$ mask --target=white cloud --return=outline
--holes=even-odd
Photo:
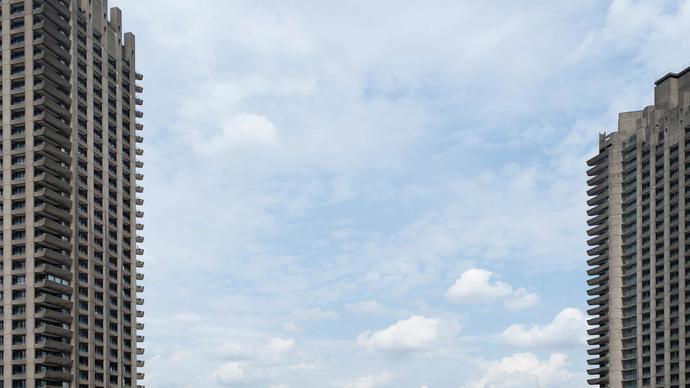
[[[561,311],[550,324],[543,326],[533,325],[528,328],[523,325],[516,324],[509,327],[502,333],[501,337],[503,342],[512,346],[527,347],[534,347],[551,346],[569,344],[583,344],[586,339],[586,331],[587,325],[585,315],[580,310],[572,308],[568,308]]]
[[[506,297],[510,295],[512,291],[512,287],[508,284],[500,281],[490,282],[492,276],[492,272],[480,269],[473,268],[465,271],[446,292],[445,296],[450,301],[456,303],[478,303],[495,301]]]
[[[484,374],[475,380],[462,386],[462,388],[532,388],[536,387],[545,388],[585,388],[586,384],[583,375],[577,375],[568,370],[569,361],[566,355],[558,353],[552,354],[548,360],[541,361],[536,355],[529,353],[518,353],[495,362],[480,362],[480,367],[484,370]]]
[[[377,315],[383,313],[386,309],[384,305],[377,301],[371,300],[366,300],[357,302],[347,303],[345,307],[350,312],[361,315]]]
[[[277,143],[277,132],[273,123],[265,116],[249,113],[241,113],[225,119],[221,122],[221,128],[222,132],[218,135],[209,139],[200,141],[199,148],[202,152],[209,154],[213,154],[229,150],[236,147],[262,145],[271,145]]]
[[[278,358],[282,357],[291,351],[295,347],[295,343],[294,339],[273,338],[264,348],[264,350],[268,357],[273,358]]]
[[[358,345],[371,349],[386,351],[404,351],[419,350],[428,348],[443,337],[454,335],[458,330],[456,325],[437,319],[415,315],[407,319],[399,321],[387,328],[379,331],[371,331],[360,334],[357,339]]]
[[[345,388],[372,388],[381,387],[387,385],[392,381],[392,377],[390,373],[384,373],[377,375],[370,375],[362,377],[357,380],[353,382],[340,385],[340,387]]]
[[[493,272],[481,269],[473,268],[465,271],[445,293],[445,297],[449,302],[468,304],[494,302],[503,299],[505,307],[511,311],[516,311],[535,306],[539,303],[541,296],[538,294],[528,292],[525,288],[521,288],[514,290],[510,284],[500,281],[492,281]]]
[[[218,382],[224,385],[229,385],[234,384],[245,381],[246,377],[246,364],[243,362],[238,362],[229,362],[222,365],[219,369],[214,372],[214,376]]]
[[[519,288],[509,296],[505,299],[504,304],[508,310],[512,311],[516,311],[524,309],[535,306],[540,302],[541,296],[535,293],[529,293],[525,288]]]

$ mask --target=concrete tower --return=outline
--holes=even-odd
[[[620,113],[618,131],[600,135],[598,155],[588,161],[589,207],[589,274],[590,336],[589,344],[590,384],[601,387],[690,387],[690,69],[681,72],[668,74],[656,82],[654,104],[639,111]]]
[[[144,215],[136,208],[144,203],[136,195],[144,190],[138,183],[144,177],[136,171],[143,166],[136,158],[144,152],[136,146],[143,141],[136,133],[144,128],[135,121],[143,114],[136,108],[143,103],[137,96],[143,89],[135,83],[143,77],[135,71],[135,40],[133,34],[122,32],[122,16],[119,8],[108,9],[106,0],[1,0],[2,72],[2,294],[2,342],[0,387],[134,387],[143,376],[138,370],[144,363],[136,358],[143,353],[140,336],[143,299],[137,297],[144,289],[137,283],[144,278],[137,270],[144,263],[136,258],[144,252],[136,245],[144,240],[138,233],[144,226],[137,221]]]

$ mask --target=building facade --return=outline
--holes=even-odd
[[[589,384],[601,387],[690,387],[690,68],[681,72],[668,74],[656,82],[654,104],[639,111],[620,113],[617,132],[599,135],[599,154],[588,161],[588,211],[589,299]]]
[[[144,203],[137,195],[142,192],[139,156],[144,152],[137,145],[142,142],[138,93],[143,91],[136,81],[143,77],[135,71],[135,40],[132,33],[122,33],[122,16],[119,8],[108,9],[107,0],[0,0],[2,98],[2,203],[2,279],[0,387],[135,387],[143,377],[139,355],[143,354],[141,281],[144,276],[136,271],[143,266],[140,247],[143,213],[136,208]]]

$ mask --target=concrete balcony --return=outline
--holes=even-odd
[[[72,318],[70,314],[62,313],[57,311],[46,309],[44,309],[36,313],[35,317],[38,319],[56,322],[59,322],[65,324],[69,324],[72,322]]]
[[[68,237],[72,236],[72,231],[69,226],[61,223],[59,223],[47,218],[39,218],[34,224],[34,228],[39,231],[46,231],[60,235]]]
[[[136,198],[136,205],[140,206],[144,205],[144,200],[140,198]]]
[[[136,93],[143,93],[144,89],[142,86],[138,85],[136,85],[135,88]]]
[[[144,355],[145,352],[145,348],[137,348],[136,350],[136,354],[139,355]]]
[[[138,148],[135,148],[135,154],[139,156],[145,155],[144,154],[144,150],[140,148],[136,147]]]
[[[145,313],[143,312],[145,311],[137,310],[136,313],[137,318],[144,318]]]
[[[55,307],[62,308],[72,308],[72,303],[70,300],[61,298],[50,294],[42,294],[35,299],[35,304]]]
[[[52,113],[59,119],[64,121],[69,122],[71,118],[70,111],[68,106],[58,101],[51,97],[46,95],[42,95],[38,94],[38,98],[34,99],[34,106],[37,108],[44,108]],[[69,87],[69,83],[65,80],[63,80],[65,83],[64,87],[65,89]],[[58,80],[62,80],[59,77]],[[51,78],[51,82],[54,82]],[[59,85],[62,87],[64,85]]]
[[[143,99],[140,98],[136,98],[135,100],[135,104],[140,106],[143,105],[144,102]]]
[[[52,336],[63,337],[68,339],[72,337],[72,331],[68,329],[65,329],[60,326],[54,325],[50,323],[44,322],[39,322],[36,327],[36,333],[49,335]]]
[[[135,125],[135,129],[140,131],[144,129],[144,128],[143,124],[137,123]]]
[[[145,237],[141,236],[137,235],[136,238],[136,242],[139,243],[143,243],[145,239],[143,238]]]
[[[136,329],[139,330],[144,330],[145,326],[145,324],[140,322],[136,324]]]
[[[44,339],[35,343],[36,349],[43,349],[51,351],[60,352],[70,352],[72,348],[71,344],[65,343],[60,342],[53,340]]]
[[[136,193],[139,193],[140,194],[144,192],[144,187],[142,186],[137,185],[135,188]]]
[[[141,73],[135,72],[135,76],[136,80],[143,80],[144,78],[144,77]]]
[[[46,152],[53,156],[57,159],[67,164],[71,164],[71,158],[68,152],[59,148],[53,144],[49,142],[43,142],[43,143],[33,148],[36,153]]]
[[[66,135],[70,134],[71,128],[69,123],[62,119],[57,116],[49,110],[44,110],[44,111],[34,116],[34,120],[40,125],[54,128],[61,133]]]
[[[136,280],[143,281],[145,277],[143,273],[137,273],[136,276]]]
[[[70,193],[72,188],[69,182],[65,180],[60,179],[53,175],[43,172],[34,176],[34,182],[38,185],[50,188],[58,192]]]
[[[48,128],[44,127],[38,127],[34,132],[34,137],[45,142],[51,143],[67,151],[71,149],[71,143],[68,138],[61,133],[53,129]],[[70,176],[69,171],[71,170],[67,169],[67,173],[63,170],[56,167],[61,174],[66,176]],[[45,153],[40,156],[48,157],[52,158],[47,161],[51,161],[54,163],[58,164],[51,156],[52,154],[46,155]],[[64,166],[58,165],[59,166],[64,168]],[[35,163],[37,162],[35,159]],[[52,165],[49,167],[53,167]]]
[[[35,289],[46,289],[50,290],[54,292],[66,294],[71,294],[72,288],[68,286],[58,283],[52,281],[47,279],[45,279],[35,283]]]
[[[143,293],[145,289],[145,287],[141,285],[137,285],[136,288],[136,292],[139,293]]]
[[[140,260],[137,260],[136,263],[136,267],[139,268],[143,268],[144,266],[144,261]]]
[[[42,365],[65,366],[71,366],[71,361],[69,358],[49,355],[45,355],[35,359],[36,365]]]
[[[68,382],[72,380],[72,376],[69,372],[65,372],[50,370],[45,370],[36,373],[35,378],[38,380],[44,380],[57,381]]]
[[[39,264],[35,269],[35,273],[39,274],[52,275],[59,277],[68,281],[72,279],[72,271],[68,270],[49,264]]]
[[[35,253],[35,258],[44,261],[53,262],[51,263],[66,265],[72,265],[72,259],[67,255],[58,252],[48,248],[42,247],[37,249]]]
[[[137,160],[136,162],[135,160],[135,167],[138,168],[143,168],[144,166],[144,162],[142,161]]]
[[[60,251],[61,250],[65,250],[67,251],[71,249],[71,244],[69,240],[64,240],[47,233],[38,233],[35,237],[35,242],[43,246]]]
[[[138,174],[135,174],[135,179],[139,181],[145,180],[144,179],[144,175],[140,173],[136,173]]]
[[[136,230],[140,230],[138,231],[144,230],[144,224],[138,223],[136,225]]]
[[[144,212],[142,211],[136,211],[135,214],[136,218],[144,218]]]
[[[136,300],[136,304],[140,306],[144,305],[145,300],[142,298],[137,298]]]

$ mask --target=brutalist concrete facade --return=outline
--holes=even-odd
[[[605,387],[690,387],[690,68],[678,73],[671,73],[656,82],[654,104],[640,111],[621,113],[617,132],[600,135],[598,155],[588,161],[589,191],[589,262],[589,329],[590,385]]]
[[[136,271],[144,265],[138,257],[144,252],[136,245],[144,240],[140,235],[142,212],[136,209],[144,201],[136,196],[144,190],[139,183],[144,177],[136,170],[144,165],[136,158],[144,152],[137,145],[143,141],[138,134],[143,128],[136,120],[143,114],[136,108],[143,103],[137,96],[143,89],[135,82],[143,77],[135,71],[135,40],[133,34],[122,32],[122,16],[119,8],[108,9],[107,0],[0,0],[2,50],[2,296],[2,343],[0,387],[134,387],[143,377],[139,355],[143,354],[141,284],[144,276]]]

